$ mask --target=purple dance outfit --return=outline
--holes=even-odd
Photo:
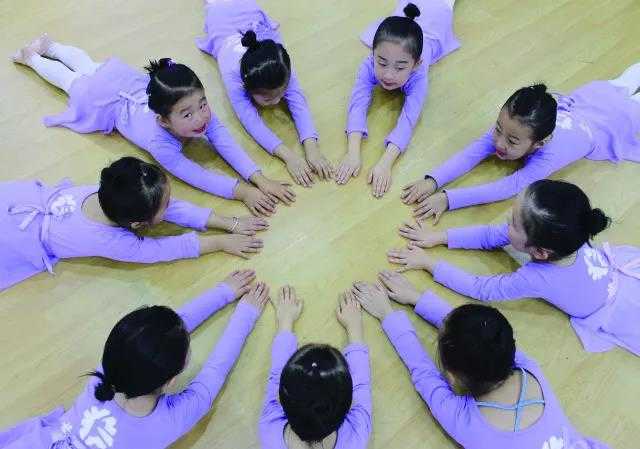
[[[400,357],[409,370],[414,386],[429,408],[432,414],[442,427],[458,444],[467,449],[548,449],[558,447],[568,449],[607,449],[605,445],[597,441],[581,437],[570,423],[539,366],[520,351],[516,352],[514,368],[534,376],[541,388],[544,402],[544,410],[541,417],[529,427],[513,431],[500,430],[488,423],[480,411],[483,404],[470,395],[457,395],[421,344],[414,328],[404,311],[398,310],[388,315],[382,322],[382,327]],[[415,308],[415,312],[429,323],[439,328],[452,309],[450,305],[430,292],[424,292]]]
[[[514,196],[536,181],[542,179],[584,157],[591,160],[618,162],[623,160],[640,162],[640,103],[629,97],[626,88],[616,86],[607,81],[594,81],[583,86],[566,96],[558,96],[558,113],[556,125],[551,141],[524,159],[524,166],[511,175],[497,181],[471,187],[446,189],[450,210],[504,200]],[[494,155],[496,150],[493,139],[494,127],[426,176],[433,178],[439,188],[462,176],[484,160]]]
[[[453,31],[453,9],[442,0],[411,0],[421,10],[421,15],[414,20],[423,28],[424,44],[422,55],[422,64],[409,77],[406,83],[399,89],[405,94],[405,102],[395,127],[385,140],[384,145],[394,143],[403,153],[409,144],[414,129],[419,119],[427,95],[429,66],[434,64],[447,55],[459,48],[460,44]],[[375,63],[372,53],[360,65],[348,108],[346,133],[361,132],[364,138],[368,135],[367,113],[372,100],[373,90],[379,83],[375,75]],[[369,26],[361,36],[361,41],[371,48],[376,31],[383,19],[380,19]],[[404,16],[403,9],[410,1],[400,0],[391,16]]]
[[[335,449],[366,449],[372,427],[372,408],[371,385],[368,347],[363,344],[354,344],[347,345],[343,352],[348,364],[353,384],[353,394],[352,405],[341,426],[338,430]],[[272,349],[272,363],[266,389],[264,404],[259,424],[259,435],[262,449],[287,449],[284,439],[284,430],[288,422],[287,418],[279,401],[279,387],[282,370],[287,362],[297,349],[297,338],[292,332],[279,332],[274,339]]]
[[[619,346],[640,357],[640,249],[632,246],[611,246],[606,243],[599,247],[592,247],[585,243],[577,252],[575,261],[568,265],[545,262],[529,262],[514,272],[488,276],[478,276],[470,274],[442,260],[436,264],[433,275],[435,281],[463,295],[487,302],[510,300],[524,298],[542,298],[570,316],[571,323],[586,350],[590,352],[604,352]],[[455,248],[492,250],[510,244],[507,224],[497,226],[491,225],[448,229],[448,248]]]
[[[97,185],[73,186],[70,181],[64,181],[54,187],[48,187],[38,181],[0,182],[0,245],[2,249],[0,256],[0,291],[45,270],[53,274],[53,266],[61,259],[80,257],[103,257],[124,262],[153,263],[188,258],[198,258],[200,251],[199,239],[195,231],[180,235],[154,238],[148,237],[140,238],[127,229],[92,221],[83,214],[82,205],[88,196],[98,193]],[[198,230],[206,230],[207,221],[213,210],[199,207],[184,201],[171,200],[163,218],[166,221]]]
[[[187,183],[208,193],[230,199],[234,197],[234,192],[238,180],[212,170],[208,170],[187,158],[182,152],[183,146],[182,142],[156,122],[156,114],[149,109],[146,88],[150,80],[149,76],[129,66],[116,58],[109,58],[93,75],[85,75],[75,80],[71,86],[68,109],[59,115],[45,117],[44,122],[46,126],[63,126],[80,133],[101,132],[107,134],[115,129],[127,139],[147,151],[170,173]],[[246,181],[260,169],[237,143],[213,113],[205,132],[205,139]]]
[[[255,31],[258,40],[270,39],[282,45],[282,38],[278,32],[279,24],[273,20],[252,0],[211,0],[206,3],[205,36],[196,40],[198,48],[216,59],[225,88],[231,104],[238,118],[246,130],[258,144],[271,154],[284,143],[263,121],[249,93],[245,90],[240,71],[240,61],[247,49],[241,45],[242,34],[250,30]],[[283,98],[287,103],[298,133],[300,143],[311,138],[318,140],[318,135],[307,102],[294,70],[292,68],[290,79]]]
[[[166,448],[192,429],[195,424],[209,412],[228,375],[239,356],[247,337],[252,331],[261,312],[254,306],[240,302],[236,307],[222,335],[197,376],[179,393],[161,395],[154,410],[146,417],[135,417],[127,413],[113,400],[105,402],[97,401],[93,392],[100,379],[91,377],[83,391],[66,413],[61,406],[46,415],[30,419],[0,433],[0,449],[129,449],[134,448],[157,449]],[[228,285],[222,283],[180,308],[178,312],[184,321],[187,330],[191,332],[213,314],[234,300],[234,293]]]

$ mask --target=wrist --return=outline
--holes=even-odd
[[[439,232],[438,233],[438,239],[441,245],[448,245],[448,235],[447,231],[441,231]]]
[[[435,179],[429,175],[425,175],[424,180],[428,183],[429,183],[431,188],[435,191],[438,189],[438,185]]]
[[[362,343],[364,340],[364,335],[363,330],[361,327],[357,329],[350,329],[352,328],[347,329],[347,334],[348,340],[350,344],[357,343]]]
[[[281,145],[276,148],[276,149],[273,154],[285,162],[289,162],[287,161],[290,160],[293,155],[292,151],[287,147],[285,145]]]
[[[388,167],[391,168],[399,156],[400,153],[399,150],[388,149],[390,148],[392,144],[390,144],[387,148],[387,149],[381,157],[378,163]]]
[[[313,152],[318,150],[317,141],[315,138],[307,138],[301,143],[303,143],[303,147],[306,153],[308,153]]]
[[[262,172],[259,171],[255,173],[248,179],[257,187],[260,188],[260,186],[264,185],[268,180],[262,173]]]
[[[422,265],[423,269],[429,272],[429,273],[433,273],[433,272],[438,261],[430,259],[426,260],[425,260]]]
[[[228,224],[228,218],[220,216],[212,212],[207,221],[207,227],[210,228],[222,229],[226,229]]]
[[[248,185],[241,181],[239,181],[234,191],[234,199],[243,201],[246,197],[247,193],[247,189]]]
[[[293,332],[293,324],[294,324],[292,320],[284,320],[282,321],[278,321],[278,332]]]

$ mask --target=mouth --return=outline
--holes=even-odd
[[[196,134],[200,134],[204,133],[207,127],[207,123],[200,128],[193,130],[193,133]]]
[[[381,81],[381,86],[382,84],[383,88],[388,89],[390,90],[395,88],[396,86],[396,84],[394,83],[390,83],[383,81]]]
[[[495,154],[496,152],[497,157],[503,159],[507,156],[507,152],[502,150],[496,149]]]

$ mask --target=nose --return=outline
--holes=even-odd
[[[500,151],[505,151],[506,147],[506,141],[503,137],[499,136],[495,139],[495,144],[496,148],[502,150]]]

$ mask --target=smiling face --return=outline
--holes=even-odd
[[[288,81],[284,85],[278,88],[274,89],[257,89],[251,93],[252,98],[259,106],[264,107],[274,106],[278,104],[282,99],[286,91],[288,85]]]
[[[547,139],[540,141],[533,141],[531,133],[531,129],[520,122],[517,118],[510,116],[506,108],[502,108],[499,114],[495,127],[493,135],[493,139],[497,157],[503,160],[517,160],[530,154],[541,147],[546,143]]]
[[[200,137],[204,134],[211,119],[211,112],[205,95],[203,89],[197,89],[185,96],[175,103],[167,117],[158,116],[158,120],[160,125],[167,129],[173,134],[179,138],[191,138]]]
[[[385,90],[394,90],[400,88],[405,85],[411,74],[414,71],[419,67],[421,61],[415,61],[410,53],[407,52],[401,44],[388,41],[384,41],[379,43],[373,51],[374,63],[374,70],[376,79]]]

